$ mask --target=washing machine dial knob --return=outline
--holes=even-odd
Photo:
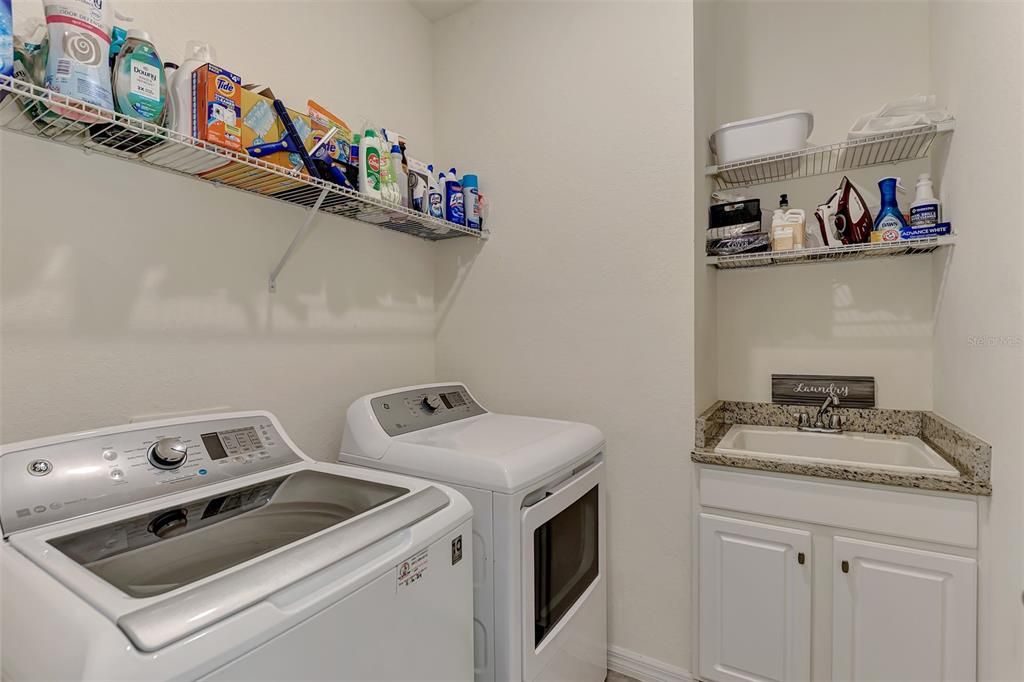
[[[187,457],[187,445],[179,438],[171,437],[160,439],[149,448],[148,457],[151,464],[157,468],[169,470],[178,468],[184,463]]]
[[[423,403],[430,412],[433,412],[439,409],[443,406],[442,402],[439,396],[431,393],[424,398]]]

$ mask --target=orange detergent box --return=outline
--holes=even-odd
[[[244,154],[251,147],[280,141],[285,135],[285,130],[273,108],[273,100],[245,87],[240,87],[240,109],[239,126],[240,146]],[[227,166],[202,174],[204,178],[243,189],[273,195],[287,192],[303,186],[301,182],[282,176],[275,176],[265,171],[244,163],[234,162]],[[280,151],[259,157],[260,161],[307,174],[298,155],[294,152]],[[315,142],[313,130],[309,117],[290,109],[286,109],[307,150],[311,150]]]
[[[192,135],[196,138],[236,152],[241,152],[243,148],[242,133],[240,125],[242,113],[242,85],[240,77],[212,64],[205,64],[192,72]]]

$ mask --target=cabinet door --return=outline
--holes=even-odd
[[[833,680],[919,680],[933,682],[976,679],[976,560],[968,558],[838,537],[834,541],[833,618]]]
[[[700,522],[700,678],[717,682],[790,681],[808,680],[810,675],[811,559],[811,535],[804,531],[701,513]]]

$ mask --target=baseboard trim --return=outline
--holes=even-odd
[[[608,648],[608,659],[607,666],[609,670],[631,677],[642,682],[697,682],[690,672],[686,670],[611,644]]]

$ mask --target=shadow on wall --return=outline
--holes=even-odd
[[[433,245],[404,235],[387,233],[383,239],[375,229],[335,217],[322,215],[280,277],[277,294],[268,293],[268,276],[306,216],[301,209],[255,197],[99,157],[92,157],[7,135],[5,143],[2,207],[4,333],[59,332],[98,337],[130,335],[143,341],[152,333],[162,339],[199,335],[259,337],[276,335],[314,339],[433,336]],[[35,164],[15,165],[20,158],[35,158]]]

